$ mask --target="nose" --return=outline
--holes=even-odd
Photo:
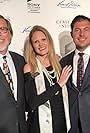
[[[83,36],[84,35],[84,31],[82,30],[80,30],[80,36]]]
[[[42,46],[43,42],[41,41],[39,41],[39,46]]]

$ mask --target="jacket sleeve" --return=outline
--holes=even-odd
[[[30,73],[29,74],[25,74],[25,93],[26,101],[28,105],[28,107],[32,109],[33,110],[34,110],[39,106],[42,104],[44,104],[48,99],[49,101],[51,97],[57,93],[58,93],[61,88],[57,82],[55,85],[54,85],[50,87],[50,86],[48,86],[49,88],[45,91],[39,95],[37,95],[35,83],[34,77],[33,79]]]

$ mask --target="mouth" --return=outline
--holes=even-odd
[[[86,40],[86,38],[79,38],[78,40],[82,42]]]
[[[0,43],[3,43],[4,39],[0,39]]]
[[[46,47],[40,47],[39,50],[41,51],[46,49]]]

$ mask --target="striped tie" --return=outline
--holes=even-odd
[[[3,66],[3,70],[6,80],[9,85],[12,92],[12,94],[14,94],[14,90],[13,83],[11,75],[10,70],[8,66],[6,56],[4,56],[3,59],[4,61]]]

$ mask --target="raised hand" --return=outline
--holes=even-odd
[[[60,87],[63,87],[66,83],[70,76],[72,72],[72,68],[70,64],[69,67],[67,64],[63,69],[59,79],[58,81],[58,85],[59,83]]]

